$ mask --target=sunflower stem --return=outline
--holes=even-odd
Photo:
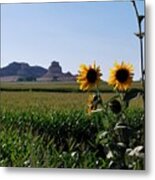
[[[102,100],[98,86],[99,85],[96,85],[96,88],[98,99],[99,97],[101,102],[100,103],[103,107],[103,103]]]
[[[100,96],[100,92],[97,84],[96,87],[97,95]]]
[[[132,2],[136,15],[137,19],[138,27],[139,31],[138,35],[139,33],[138,39],[139,37],[140,46],[140,50],[141,66],[141,77],[143,78],[141,78],[143,90],[144,90],[143,99],[143,106],[145,106],[145,69],[144,64],[143,49],[143,36],[141,22],[143,21],[139,18],[142,16],[139,15],[138,8],[137,8],[135,0],[130,1]]]

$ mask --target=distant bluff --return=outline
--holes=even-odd
[[[23,62],[21,63],[17,62],[13,62],[8,65],[8,66],[1,68],[0,69],[0,79],[3,81],[74,81],[76,77],[77,76],[73,75],[69,72],[65,73],[62,71],[62,67],[60,66],[59,62],[55,61],[53,61],[49,67],[48,69],[44,68],[40,66],[31,66],[27,63]]]
[[[76,76],[71,74],[70,72],[64,73],[63,71],[62,73],[62,68],[59,63],[60,62],[54,61],[53,61],[49,67],[47,73],[45,73],[42,77],[37,79],[39,81],[70,81],[75,80]]]

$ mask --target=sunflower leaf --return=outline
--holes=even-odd
[[[138,95],[142,95],[143,94],[143,90],[142,89],[134,88],[132,89],[131,89],[128,91],[126,93],[123,100],[127,102],[127,103],[132,99],[138,96]]]

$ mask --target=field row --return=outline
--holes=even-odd
[[[33,92],[1,92],[1,104],[4,110],[5,109],[9,109],[7,110],[16,109],[22,109],[22,110],[30,108],[36,108],[49,110],[53,109],[60,110],[82,110],[80,109],[86,110],[87,106],[88,96],[92,93],[53,93]],[[137,107],[141,108],[142,106],[142,99],[141,97],[137,97],[131,101],[130,107],[137,108]],[[115,94],[112,93],[102,93],[103,102],[107,100]]]
[[[33,91],[52,92],[81,92],[79,88],[79,85],[75,82],[1,82],[1,86],[0,89],[3,91]],[[106,82],[101,82],[99,86],[100,90],[100,91],[105,92],[113,92],[113,88],[109,86]],[[142,88],[141,83],[139,82],[133,82],[132,88]],[[96,89],[92,89],[93,92]]]

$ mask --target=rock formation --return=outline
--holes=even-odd
[[[62,68],[59,63],[60,62],[54,61],[53,61],[48,69],[48,72],[42,76],[43,77],[36,79],[39,81],[71,81],[75,80],[76,76],[71,74],[70,72],[64,73],[62,72]]]
[[[0,80],[3,81],[42,81],[74,81],[76,77],[76,76],[71,74],[70,72],[64,73],[63,74],[62,68],[59,63],[60,62],[54,61],[53,61],[49,67],[48,70],[42,67],[38,66],[31,66],[27,63],[22,62],[24,63],[13,62],[7,66],[3,68],[0,68]]]

